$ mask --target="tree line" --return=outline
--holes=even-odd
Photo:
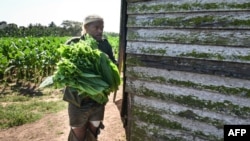
[[[22,26],[18,27],[16,24],[10,23],[12,24],[7,24],[7,22],[5,21],[0,22],[0,37],[35,37],[54,36],[58,37],[71,36],[80,36],[81,34],[82,26],[82,22],[73,21],[69,20],[66,20],[62,22],[61,26],[57,26],[54,22],[51,22],[48,26],[44,26],[40,24],[30,24],[26,27]],[[118,33],[113,33],[111,32],[107,33],[107,32],[104,34],[108,34],[112,36],[118,36]]]

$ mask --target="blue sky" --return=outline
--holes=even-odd
[[[20,26],[28,26],[31,22],[31,24],[35,24],[39,23],[46,26],[53,21],[57,26],[61,25],[63,20],[70,20],[82,22],[85,16],[92,14],[98,14],[104,18],[105,24],[104,31],[111,32],[119,32],[120,20],[120,14],[121,0],[0,0],[0,21],[5,21],[8,23],[14,23]]]

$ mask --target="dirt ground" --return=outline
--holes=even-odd
[[[69,125],[67,109],[64,110],[54,114],[47,115],[38,121],[37,121],[33,123],[11,128],[6,130],[0,130],[0,141],[67,141],[67,139],[69,131]],[[109,99],[109,101],[106,106],[105,113],[104,121],[105,129],[101,130],[101,134],[98,137],[98,141],[126,141],[125,128],[124,130],[123,125],[120,116],[120,112],[122,97],[122,89],[121,85],[119,89],[117,92],[115,102],[113,102],[113,98],[114,94],[110,94]]]

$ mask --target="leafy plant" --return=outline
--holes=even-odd
[[[79,95],[84,97],[88,96],[99,103],[106,103],[108,100],[108,95],[113,91],[117,90],[119,85],[120,85],[121,81],[118,69],[116,65],[109,59],[105,53],[101,52],[98,48],[98,42],[91,37],[90,36],[86,36],[85,40],[78,43],[73,44],[69,45],[63,44],[57,49],[61,56],[61,60],[57,64],[57,69],[52,77],[53,83],[56,87],[62,87],[69,86],[69,87],[77,90]],[[49,84],[52,84],[45,81],[47,83],[42,83],[39,88],[44,87]]]

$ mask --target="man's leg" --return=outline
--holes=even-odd
[[[99,105],[91,114],[91,115],[89,119],[89,125],[88,127],[92,134],[97,138],[98,134],[100,133],[100,129],[104,129],[104,125],[103,125],[102,121],[104,118],[105,105]]]
[[[76,139],[77,137],[77,141],[84,141],[84,139],[86,135],[86,125],[82,127],[71,127],[71,131],[73,135],[71,136],[75,136]],[[76,140],[71,140],[74,141]]]
[[[100,134],[100,129],[104,129],[104,125],[103,125],[102,121],[90,121],[89,124],[89,128],[93,135],[97,138],[98,134]]]
[[[88,107],[82,109],[77,107],[72,104],[69,103],[68,110],[70,125],[71,127],[68,139],[68,141],[84,141],[84,137],[85,139],[88,124],[88,120],[87,122],[89,116]]]
[[[69,141],[84,141],[84,138],[87,137],[91,137],[90,141],[95,141],[96,138],[97,140],[97,136],[100,132],[99,130],[104,128],[103,124],[101,123],[100,125],[100,121],[102,121],[104,117],[104,110],[105,105],[101,105],[99,104],[95,105],[91,105],[91,109],[88,105],[84,105],[86,106],[80,108],[80,109],[75,106],[71,104],[70,103],[68,108],[70,123],[71,127],[71,131],[69,137]],[[91,123],[87,121],[89,121],[99,121],[97,122],[93,122]],[[77,140],[72,140],[75,139]]]

